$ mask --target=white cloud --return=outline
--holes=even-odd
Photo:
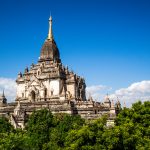
[[[0,77],[0,96],[2,94],[3,90],[5,91],[5,95],[9,103],[10,102],[11,102],[15,100],[16,94],[16,84],[15,79],[8,78],[4,78]]]
[[[116,100],[118,96],[119,100],[120,99],[122,106],[125,101],[127,107],[130,107],[131,105],[139,100],[143,102],[149,100],[150,100],[150,81],[148,80],[149,81],[145,81],[137,82],[132,84],[128,87],[127,88],[123,88],[119,89],[112,93],[112,89],[113,88],[111,88],[107,86],[101,85],[95,85],[87,87],[87,97],[89,96],[89,92],[93,98],[99,101],[103,102],[104,96],[105,98],[106,93],[110,93],[111,92],[112,94],[109,95],[110,99]]]
[[[101,85],[92,85],[94,86],[89,86],[86,88],[87,98],[88,98],[90,94],[93,98],[95,100],[101,101],[107,93],[111,91],[112,88],[107,86]]]
[[[140,81],[142,82],[137,82],[132,84],[128,87],[126,88],[122,88],[118,90],[115,91],[113,95],[112,93],[110,96],[112,98],[120,97],[119,98],[123,104],[125,101],[126,105],[126,106],[130,107],[131,105],[139,100],[141,100],[143,102],[149,100],[150,100],[150,81]]]

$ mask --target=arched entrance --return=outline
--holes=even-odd
[[[31,94],[31,100],[34,101],[35,101],[36,95],[34,91],[32,91]]]

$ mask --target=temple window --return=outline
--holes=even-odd
[[[44,93],[46,94],[44,95],[46,98],[47,94],[47,89],[45,89]]]
[[[24,97],[24,93],[22,93],[22,97]]]
[[[38,70],[37,75],[40,75],[40,71],[39,72]]]
[[[95,114],[97,114],[97,111],[95,109]]]

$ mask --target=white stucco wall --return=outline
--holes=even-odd
[[[21,84],[17,85],[17,97],[22,97],[22,93],[26,94],[25,93],[25,84]]]
[[[50,81],[49,90],[50,94],[52,89],[53,89],[53,95],[59,95],[60,89],[60,87],[59,80],[52,80],[54,81]]]

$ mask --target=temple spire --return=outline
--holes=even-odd
[[[46,39],[51,40],[53,39],[52,28],[52,16],[50,16],[49,21],[49,27],[48,38]]]
[[[2,97],[5,97],[4,91],[3,89]]]

